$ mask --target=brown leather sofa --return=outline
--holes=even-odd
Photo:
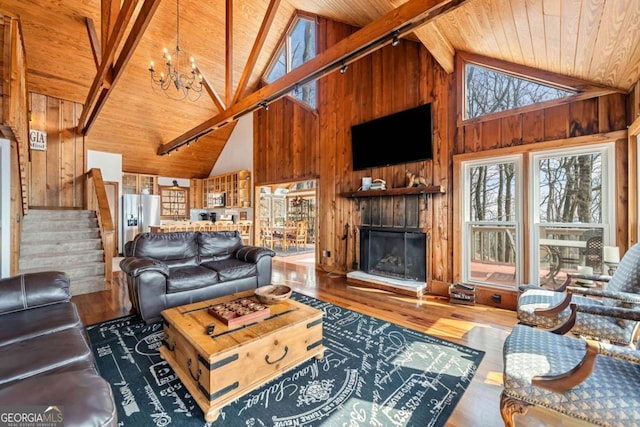
[[[117,412],[110,385],[98,374],[91,351],[84,334],[84,327],[74,304],[70,301],[69,278],[62,272],[50,271],[26,274],[0,279],[0,405],[4,412],[10,412],[12,407],[21,408],[28,406],[56,406],[62,409],[62,419],[65,426],[117,426]]]
[[[247,290],[270,284],[274,251],[268,248],[243,244],[241,235],[236,231],[199,231],[195,232],[141,233],[125,245],[125,257],[120,263],[121,270],[127,275],[127,283],[132,307],[147,324],[161,320],[160,313],[165,309]]]

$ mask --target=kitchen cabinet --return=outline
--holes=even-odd
[[[251,207],[250,192],[250,173],[247,169],[235,172],[211,177],[203,180],[202,188],[203,196],[203,208],[236,207]]]
[[[192,209],[202,209],[204,205],[202,197],[204,193],[203,188],[203,179],[190,179],[190,205]]]
[[[159,194],[158,189],[158,177],[155,175],[132,173],[124,172],[122,178],[122,190],[123,194],[142,194],[144,190],[148,190],[148,194]]]

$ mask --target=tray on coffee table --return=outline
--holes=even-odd
[[[208,311],[212,316],[221,321],[230,327],[238,326],[264,319],[270,315],[270,311],[269,307],[259,302],[255,299],[250,297],[240,298],[227,302],[215,304],[208,307]]]

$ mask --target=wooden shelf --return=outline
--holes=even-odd
[[[439,193],[445,193],[443,186],[422,186],[424,187],[394,188],[383,190],[372,190],[348,192],[344,192],[340,193],[340,196],[348,198],[379,197],[399,196],[406,195],[417,195]]]

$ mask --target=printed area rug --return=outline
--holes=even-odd
[[[470,383],[483,357],[484,352],[443,340],[293,292],[292,298],[323,311],[323,343],[326,348],[323,359],[312,359],[285,373],[223,408],[218,419],[209,426],[385,426],[443,426]],[[203,413],[167,363],[160,358],[158,351],[162,338],[162,323],[145,325],[135,315],[88,326],[87,331],[100,374],[110,382],[118,407],[119,426],[206,426]]]

